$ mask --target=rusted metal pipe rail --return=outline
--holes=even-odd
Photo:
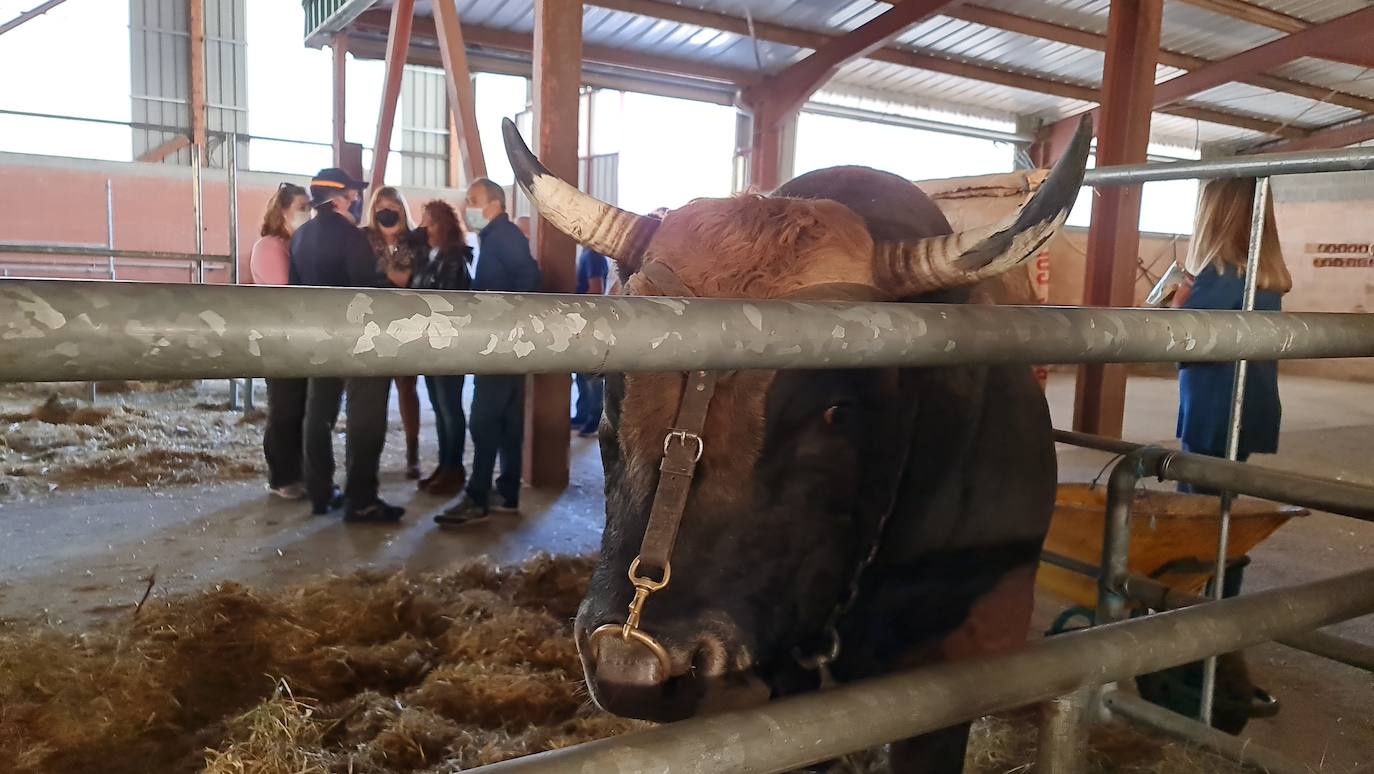
[[[755,301],[323,288],[177,285],[21,280],[0,284],[0,380],[43,381],[131,378],[299,377],[467,373],[611,372],[703,369],[828,368],[1013,363],[1162,362],[1374,356],[1374,315],[1321,313],[1301,314],[961,305],[815,303]]]
[[[783,772],[994,713],[1066,695],[1084,687],[1126,679],[1374,612],[1374,573],[1374,569],[1054,637],[1007,656],[942,663],[931,667],[786,699],[755,709],[705,717],[476,769],[485,774],[537,774],[576,771],[617,773],[730,774]]]
[[[1326,479],[1212,457],[1138,444],[1086,434],[1057,430],[1053,433],[1057,442],[1118,454],[1129,454],[1150,449],[1139,477],[1154,476],[1160,479],[1196,484],[1220,491],[1228,491],[1283,503],[1287,503],[1368,521],[1374,520],[1374,488],[1332,479]]]
[[[0,254],[42,255],[79,257],[144,259],[149,260],[202,261],[208,264],[230,264],[229,255],[184,253],[175,252],[114,249],[107,247],[68,246],[47,244],[0,242]]]

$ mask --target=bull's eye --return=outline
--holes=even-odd
[[[853,409],[851,405],[847,403],[840,402],[832,405],[825,410],[823,416],[825,423],[832,426],[843,426],[850,420]]]

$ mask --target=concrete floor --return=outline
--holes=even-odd
[[[152,574],[157,595],[181,593],[228,580],[270,588],[317,577],[323,572],[347,573],[360,568],[399,567],[423,573],[483,554],[497,561],[519,560],[535,551],[585,552],[597,549],[603,504],[600,464],[594,439],[573,439],[572,486],[562,492],[525,491],[522,517],[498,517],[485,526],[462,531],[438,530],[429,518],[445,502],[420,494],[400,475],[399,433],[394,427],[383,474],[383,496],[411,509],[399,526],[345,526],[335,517],[310,517],[304,505],[268,499],[260,483],[229,483],[207,487],[154,490],[114,489],[56,492],[33,501],[0,506],[0,619],[42,619],[73,627],[125,610],[142,595]],[[1252,723],[1248,736],[1285,751],[1320,772],[1374,771],[1374,676],[1274,645],[1249,652],[1257,682],[1282,699],[1286,707],[1277,719]],[[1256,464],[1374,484],[1374,401],[1369,401],[1374,385],[1285,377],[1282,384],[1285,412],[1280,455],[1253,459]],[[1290,522],[1254,553],[1246,584],[1247,591],[1285,585],[1367,566],[1374,557],[1374,524],[1320,514]],[[1172,442],[1177,397],[1173,380],[1137,377],[1130,382],[1125,437],[1140,442]],[[1109,459],[1108,455],[1067,447],[1060,450],[1061,481],[1090,481]],[[1072,375],[1053,374],[1049,394],[1056,426],[1068,427],[1072,409]],[[1330,630],[1374,645],[1373,615]],[[1046,598],[1037,613],[1037,627],[1060,610],[1064,603]]]

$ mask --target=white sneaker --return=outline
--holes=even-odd
[[[275,488],[269,487],[270,494],[283,499],[290,500],[297,500],[304,499],[307,495],[307,491],[305,485],[299,481],[294,483]]]

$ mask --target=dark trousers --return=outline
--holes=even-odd
[[[460,470],[464,468],[463,460],[466,443],[467,426],[462,404],[462,394],[465,378],[462,374],[441,376],[425,376],[425,383],[431,404],[435,412],[438,441],[438,466],[442,469]]]
[[[574,420],[578,428],[583,431],[595,431],[599,425],[603,408],[603,402],[604,378],[599,375],[578,373],[573,376],[577,389],[576,410]]]
[[[379,459],[384,446],[387,423],[387,411],[391,380],[385,377],[343,378],[313,378],[309,380],[306,404],[304,453],[306,485],[313,504],[322,505],[329,501],[333,486],[334,462],[332,434],[339,412],[341,399],[346,389],[346,481],[344,493],[349,502],[360,507],[366,507],[377,500]]]
[[[496,482],[497,491],[508,506],[515,507],[518,503],[521,476],[525,385],[525,375],[480,375],[474,377],[474,392],[470,420],[470,429],[474,446],[474,464],[467,486],[467,493],[472,500],[485,507],[488,503],[494,467],[499,455],[501,472]]]
[[[303,425],[306,405],[307,379],[267,379],[268,408],[263,440],[264,454],[268,469],[269,487],[276,488],[302,482],[303,446]]]

